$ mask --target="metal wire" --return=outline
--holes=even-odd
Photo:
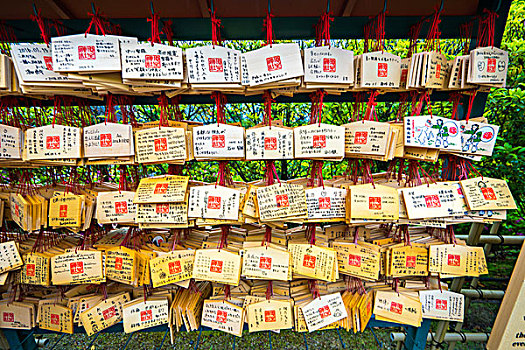
[[[34,333],[36,331],[32,330],[20,343],[20,344],[24,344]]]
[[[341,327],[337,328],[337,332],[339,337],[339,339],[343,349],[347,348],[346,347],[345,343],[344,343],[340,332],[340,328]]]
[[[305,347],[306,350],[307,350],[309,349],[307,341],[306,335],[303,331],[303,336]]]
[[[62,335],[54,344],[50,349],[51,350],[53,350],[63,338],[64,338],[65,334],[62,334]]]
[[[121,347],[121,350],[125,350],[127,347],[131,339],[134,334],[135,333],[131,333],[128,338],[122,349]]]
[[[157,349],[157,350],[161,350],[162,347],[165,341],[167,335],[169,331],[169,327],[168,327],[163,337],[162,341],[160,345]]]
[[[201,337],[202,329],[202,327],[199,327],[199,333],[197,339],[196,346],[195,344],[194,350],[197,350],[199,346]]]
[[[383,347],[383,344],[378,338],[374,331],[370,326],[369,328],[373,335],[380,349],[384,348]]]
[[[87,349],[90,349],[93,345],[96,340],[100,334],[102,332],[98,332],[98,334],[97,332],[93,339],[87,347]]]

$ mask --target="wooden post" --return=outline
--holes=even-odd
[[[522,348],[525,344],[525,250],[522,246],[521,251],[515,265],[512,275],[502,302],[487,345],[487,350],[504,350],[514,348]]]

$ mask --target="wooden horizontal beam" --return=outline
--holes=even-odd
[[[273,26],[276,39],[281,40],[289,39],[296,40],[300,39],[311,40],[315,38],[315,25],[318,21],[319,17],[274,17]],[[224,40],[264,40],[263,18],[221,18],[221,34]],[[210,20],[206,18],[172,18],[172,27],[174,34],[174,40],[193,41],[211,40]],[[363,26],[368,22],[368,17],[334,17],[330,30],[332,39],[359,39],[363,37]],[[137,19],[111,19],[112,23],[120,25],[123,35],[136,37],[144,41],[150,37],[151,26],[144,17]],[[40,41],[40,34],[37,24],[30,20],[5,20],[5,24],[13,29],[18,41],[25,42]],[[417,22],[421,17],[386,17],[386,39],[393,39],[406,38],[411,25]],[[456,38],[460,37],[459,27],[467,18],[456,16],[442,16],[440,28],[442,38]],[[89,24],[89,20],[62,20],[68,34],[75,34],[84,33]],[[428,22],[421,31],[420,38],[425,38],[428,28]]]

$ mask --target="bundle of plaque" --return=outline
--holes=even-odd
[[[300,50],[298,43],[271,43],[248,53],[214,44],[183,49],[158,43],[139,43],[136,37],[82,34],[51,38],[51,45],[23,43],[11,44],[11,57],[0,55],[0,95],[56,96],[53,123],[35,115],[28,124],[8,116],[0,126],[0,166],[7,168],[31,168],[69,166],[69,180],[38,187],[31,182],[31,170],[23,169],[11,186],[0,186],[0,217],[8,229],[0,234],[1,328],[24,329],[40,328],[70,334],[78,324],[89,336],[121,322],[126,333],[167,324],[173,341],[174,333],[207,327],[241,337],[246,326],[249,332],[291,329],[302,332],[342,327],[353,332],[363,331],[371,318],[419,327],[423,318],[463,322],[464,296],[450,291],[441,278],[475,277],[488,273],[484,251],[455,238],[452,225],[467,222],[490,223],[502,221],[516,205],[506,181],[475,175],[470,162],[493,154],[499,128],[481,117],[458,120],[420,112],[429,91],[420,94],[409,117],[400,112],[396,121],[380,122],[374,116],[375,97],[380,93],[437,90],[474,92],[505,85],[509,54],[490,44],[449,60],[440,51],[417,52],[405,59],[377,48],[361,54],[328,45]],[[225,123],[222,94],[263,94],[266,102],[264,123],[249,128]],[[322,95],[349,92],[371,92],[365,113],[340,126],[322,123]],[[217,119],[208,125],[167,116],[167,99],[182,94],[210,94],[217,100]],[[310,124],[291,127],[271,118],[271,97],[316,91]],[[138,124],[134,118],[114,117],[114,95],[160,95],[160,120]],[[81,109],[81,115],[70,118],[58,95],[101,99],[106,96],[106,120]],[[232,181],[226,162],[240,161],[267,161],[265,179],[251,182]],[[190,161],[219,161],[216,183],[203,183],[182,175],[181,167]],[[279,181],[273,160],[311,160],[310,177]],[[323,180],[322,161],[347,161],[346,174]],[[105,172],[98,182],[76,166],[100,166]],[[372,173],[370,165],[375,161],[391,161],[388,172]],[[169,170],[156,177],[147,171],[167,164]],[[435,165],[432,177],[422,169],[419,160]],[[444,160],[441,175],[437,174],[438,159]],[[120,180],[111,182],[108,169]]]
[[[246,130],[240,126],[221,123],[202,125],[192,122],[170,122],[168,126],[159,126],[159,122],[145,123],[134,128],[130,125],[110,122],[103,122],[82,128],[57,124],[29,128],[0,124],[0,141],[2,145],[0,164],[4,167],[31,167],[60,165],[119,164],[123,165],[164,163],[180,165],[190,160],[206,161],[211,160],[285,160],[290,159],[341,160],[346,157],[386,161],[399,158],[436,162],[440,154],[450,154],[475,160],[492,155],[500,127],[487,123],[486,118],[470,118],[467,122],[431,115],[405,117],[403,122],[379,122],[368,120],[353,122],[341,126],[319,123],[289,128],[282,127],[278,122],[271,126],[257,126]]]
[[[138,43],[137,38],[111,35],[78,34],[51,38],[51,45],[32,43],[11,44],[11,57],[2,54],[0,68],[0,90],[2,94],[38,96],[68,95],[89,98],[98,98],[109,93],[132,95],[165,93],[170,97],[181,94],[201,94],[216,91],[238,94],[260,94],[271,88],[277,94],[290,95],[322,89],[333,94],[371,89],[386,91],[409,91],[423,88],[450,91],[505,86],[508,66],[508,52],[493,46],[479,47],[466,54],[448,60],[443,53],[436,51],[421,52],[405,58],[381,50],[356,55],[351,51],[327,45],[301,50],[297,43],[275,44],[244,53],[238,50],[218,45],[182,48],[156,43]]]
[[[84,327],[87,334],[93,334],[122,320],[126,333],[167,323],[171,331],[196,330],[201,325],[240,336],[246,322],[249,331],[276,330],[293,328],[299,332],[340,327],[355,331],[362,331],[373,314],[378,319],[417,326],[425,318],[459,321],[463,320],[463,295],[447,291],[438,278],[486,275],[487,269],[483,248],[470,247],[447,235],[446,229],[437,229],[430,233],[423,227],[409,226],[410,245],[406,245],[396,232],[403,226],[388,227],[379,223],[355,226],[335,224],[318,228],[317,234],[324,237],[329,247],[294,242],[298,232],[296,227],[281,231],[286,244],[262,243],[246,239],[263,228],[255,224],[244,224],[238,228],[237,238],[231,240],[240,243],[240,250],[231,249],[230,244],[223,249],[207,248],[214,245],[214,229],[158,230],[147,233],[131,227],[121,229],[105,234],[93,231],[82,236],[54,235],[52,246],[42,249],[53,233],[44,231],[20,238],[8,232],[5,243],[0,243],[0,275],[6,291],[0,309],[3,314],[2,328],[30,329],[36,326],[53,331],[71,333],[75,324]],[[196,249],[187,249],[180,235],[191,236],[197,230],[199,245]],[[33,291],[30,296],[14,286],[20,283],[33,286]],[[394,278],[400,281],[397,293],[389,288]]]

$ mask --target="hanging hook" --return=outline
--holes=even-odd
[[[210,5],[211,11],[213,14],[214,10],[214,4],[213,0],[210,0]]]
[[[154,6],[153,1],[150,1],[150,7],[151,13],[153,16],[155,12],[154,10]]]
[[[93,2],[92,1],[91,6],[93,14],[95,14],[96,13],[95,8],[95,6]]]
[[[327,0],[327,6],[326,13],[329,13],[330,11],[330,0]]]
[[[388,1],[387,3],[387,0],[384,0],[384,4],[383,11],[381,12],[386,13],[387,5]]]
[[[438,11],[440,13],[441,13],[444,7],[444,0],[441,0],[440,7]]]
[[[35,3],[33,3],[33,9],[35,16],[38,16],[38,13]]]
[[[271,12],[271,0],[268,0],[268,14],[272,13]]]
[[[500,9],[502,1],[500,0],[499,0],[496,8],[494,11],[494,12],[498,12]]]

